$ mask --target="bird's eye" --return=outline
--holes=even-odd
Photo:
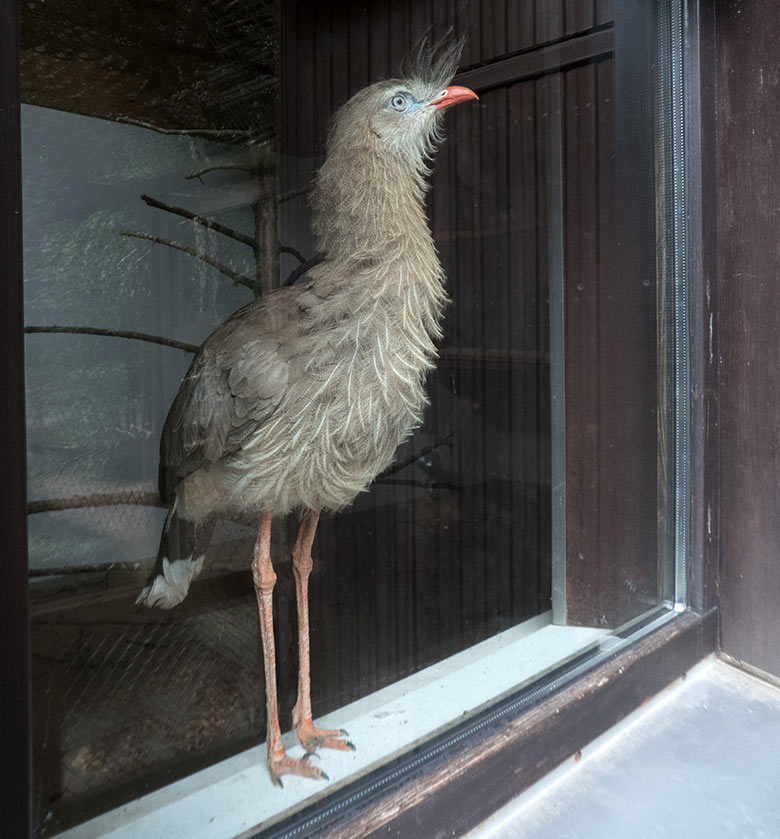
[[[390,106],[395,110],[401,112],[407,108],[409,100],[408,95],[400,93],[393,96],[390,101]]]

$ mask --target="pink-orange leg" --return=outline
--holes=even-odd
[[[308,580],[313,566],[311,551],[320,512],[309,510],[304,513],[293,552],[293,568],[296,588],[299,648],[299,672],[297,701],[293,709],[293,720],[299,740],[307,752],[312,752],[321,747],[342,750],[355,750],[353,744],[346,740],[347,733],[342,730],[323,730],[315,727],[312,718],[310,687],[310,651],[308,601]]]
[[[299,759],[290,758],[286,753],[282,744],[278,715],[274,632],[272,599],[276,578],[270,555],[271,517],[264,513],[255,546],[252,567],[254,583],[257,597],[264,658],[267,718],[267,759],[272,782],[282,787],[281,774],[293,774],[318,779],[327,777],[320,769],[309,764],[309,755]]]

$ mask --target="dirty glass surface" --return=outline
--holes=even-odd
[[[183,604],[167,612],[134,602],[153,566],[166,511],[157,489],[160,436],[168,409],[201,341],[232,312],[279,286],[306,282],[315,254],[308,197],[333,111],[364,85],[397,73],[400,60],[430,27],[437,38],[451,26],[467,37],[457,82],[474,87],[481,99],[448,112],[427,206],[450,297],[423,422],[365,494],[319,523],[310,588],[312,685],[315,718],[388,687],[491,638],[525,625],[614,630],[673,598],[673,335],[669,328],[671,256],[655,249],[672,231],[671,185],[663,177],[671,143],[662,21],[651,14],[631,29],[631,3],[512,4],[320,3],[312,14],[305,3],[78,2],[64,6],[34,1],[22,7],[24,232],[30,577],[34,680],[35,814],[38,836],[49,836],[264,741],[266,721],[262,655],[250,562],[260,519],[247,515],[217,522],[201,573]],[[298,674],[295,593],[290,556],[297,523],[294,515],[273,525],[278,693],[282,730],[289,730]]]

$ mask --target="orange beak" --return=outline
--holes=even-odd
[[[458,103],[466,101],[471,99],[478,100],[477,94],[469,88],[461,86],[452,86],[445,89],[432,100],[429,104],[433,106],[437,109],[445,108]]]

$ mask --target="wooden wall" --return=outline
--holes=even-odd
[[[563,208],[563,276],[565,327],[566,468],[566,598],[568,623],[616,627],[655,604],[659,596],[659,566],[669,565],[669,554],[659,547],[658,534],[665,526],[668,497],[661,491],[659,430],[665,423],[664,381],[659,373],[659,282],[664,275],[656,266],[656,248],[664,233],[658,233],[655,136],[658,129],[657,96],[656,11],[642,0],[624,0],[617,6],[611,50],[597,63],[564,70],[562,90]],[[659,521],[649,512],[658,508]]]
[[[360,695],[550,608],[549,364],[544,160],[537,149],[545,147],[544,80],[540,66],[534,73],[511,74],[500,83],[473,82],[482,96],[479,106],[452,110],[446,117],[447,141],[438,154],[430,202],[432,224],[453,300],[446,315],[440,363],[428,382],[432,402],[422,428],[397,457],[415,464],[381,481],[351,509],[320,524],[312,624],[322,626],[320,677]],[[488,4],[436,4],[440,16],[433,22],[433,4],[377,2],[371,4],[323,3],[310,15],[307,4],[288,4],[283,19],[283,42],[297,47],[282,54],[282,172],[281,239],[310,254],[306,199],[313,174],[322,157],[329,115],[358,89],[376,78],[392,76],[412,43],[432,24],[434,37],[470,22],[472,32],[462,64],[494,66],[521,35],[517,26],[506,29],[504,15]],[[533,16],[523,38],[534,38]],[[333,602],[340,604],[338,622],[333,620]]]
[[[721,575],[722,647],[727,654],[780,677],[780,218],[780,179],[777,173],[778,141],[780,134],[780,64],[777,45],[780,40],[780,7],[770,0],[724,0],[715,3],[717,76],[717,261],[720,316],[715,333],[715,351],[720,347],[719,428],[720,476],[720,513],[714,525],[720,536]]]
[[[447,113],[447,142],[438,155],[431,197],[432,224],[454,301],[447,313],[441,361],[430,383],[432,408],[401,462],[433,447],[430,468],[411,468],[380,484],[353,509],[323,523],[318,537],[320,574],[339,577],[337,600],[345,605],[341,638],[354,637],[354,649],[336,664],[377,685],[550,607],[551,575],[549,299],[549,204],[557,187],[562,209],[566,310],[568,612],[571,623],[615,626],[651,606],[657,598],[656,500],[656,304],[652,124],[637,118],[653,109],[652,95],[631,99],[637,88],[616,85],[612,3],[446,3],[430,3],[376,2],[369,4],[322,2],[313,10],[305,3],[284,5],[283,43],[297,46],[282,54],[282,156],[280,224],[282,242],[309,254],[307,191],[323,153],[328,116],[355,91],[377,77],[394,75],[405,50],[429,25],[436,38],[451,24],[469,35],[458,80],[480,92],[480,105]],[[622,40],[624,63],[643,61],[635,26]],[[553,186],[550,153],[562,155],[562,183]],[[614,122],[615,95],[622,95],[623,125]],[[623,129],[623,153],[616,154],[615,137]],[[354,617],[362,629],[347,629]]]

